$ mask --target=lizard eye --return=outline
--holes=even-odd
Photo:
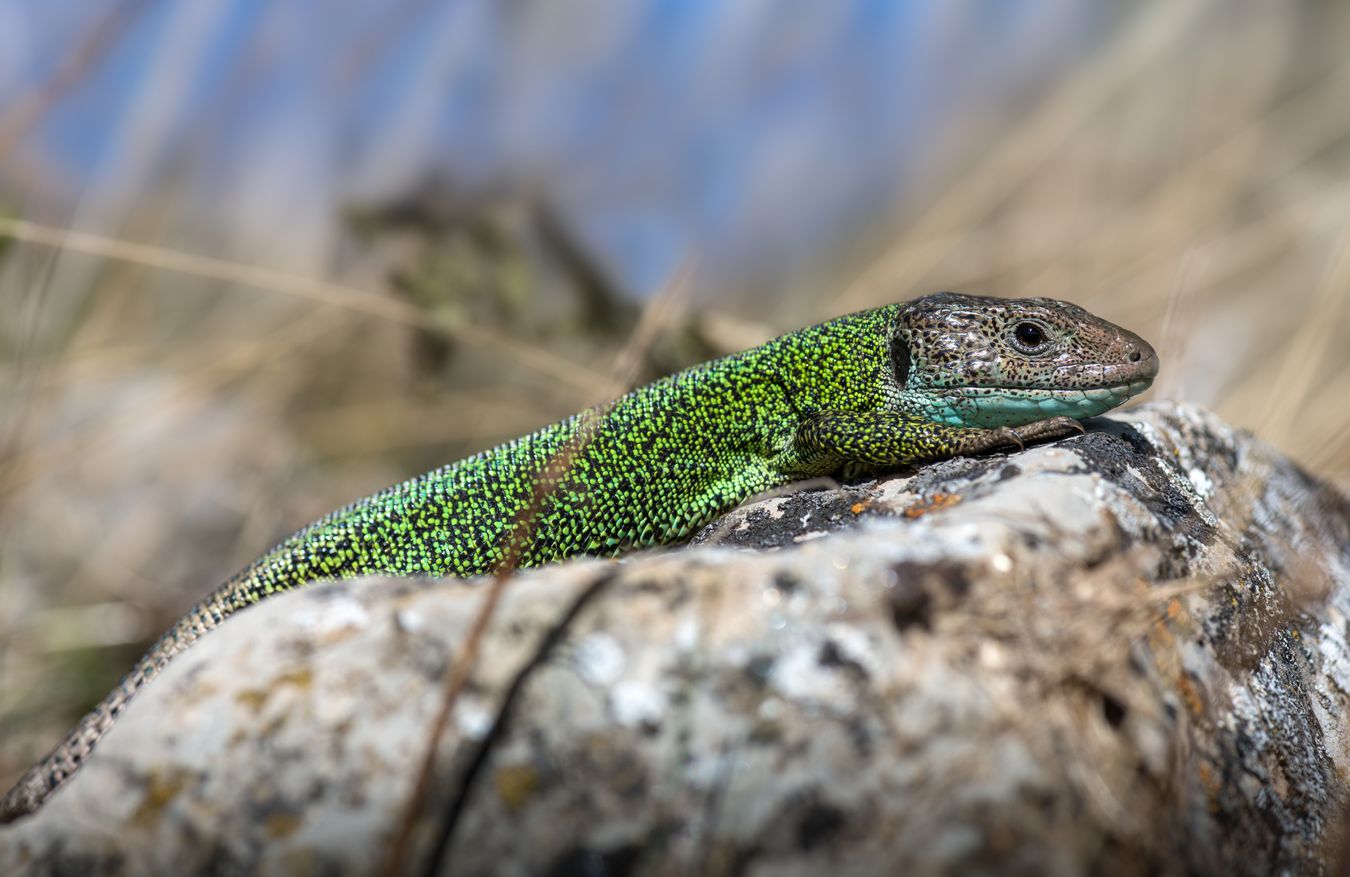
[[[1044,352],[1048,346],[1049,342],[1048,334],[1044,327],[1038,323],[1029,321],[1021,321],[1014,326],[1011,335],[1012,345],[1020,351],[1027,354],[1036,354]]]

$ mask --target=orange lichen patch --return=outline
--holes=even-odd
[[[494,775],[494,783],[500,798],[509,811],[517,812],[526,804],[538,785],[539,779],[538,772],[530,765],[509,765],[497,769]]]
[[[938,492],[925,498],[905,509],[903,514],[908,518],[915,519],[931,512],[952,507],[960,503],[963,499],[959,495]]]
[[[1204,713],[1204,703],[1200,692],[1187,674],[1182,673],[1177,676],[1175,686],[1177,692],[1184,702],[1189,712],[1193,718],[1200,718]]]
[[[1156,652],[1163,652],[1168,651],[1175,647],[1176,638],[1169,624],[1182,623],[1186,620],[1186,613],[1181,601],[1174,597],[1168,600],[1163,613],[1155,618],[1150,637],[1151,644]]]
[[[1208,810],[1212,813],[1218,813],[1220,808],[1219,797],[1221,786],[1218,777],[1208,762],[1200,759],[1197,764],[1196,771],[1199,782],[1206,796]]]
[[[868,501],[857,501],[850,508],[850,512],[855,515],[859,515],[869,508],[873,505]]]
[[[1175,642],[1171,631],[1168,627],[1165,616],[1157,616],[1153,620],[1149,634],[1150,644],[1155,651],[1169,647]]]

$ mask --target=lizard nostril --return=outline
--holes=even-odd
[[[1142,358],[1142,353],[1138,350],[1132,350],[1128,357],[1130,362],[1139,362]]]

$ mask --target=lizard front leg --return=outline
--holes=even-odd
[[[966,428],[937,423],[918,416],[891,411],[873,412],[831,412],[816,414],[799,425],[793,437],[793,453],[803,472],[813,474],[840,472],[847,474],[885,470],[957,456],[972,455],[1002,448],[1022,448],[1029,442],[1085,431],[1080,423],[1072,418],[1055,417],[1015,427],[983,428]]]

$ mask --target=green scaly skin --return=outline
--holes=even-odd
[[[176,655],[235,612],[274,594],[320,580],[379,574],[471,577],[491,573],[509,557],[525,568],[576,555],[606,555],[681,540],[748,497],[806,477],[882,471],[1081,431],[1076,419],[1098,415],[1148,387],[1157,371],[1157,357],[1145,341],[1070,304],[1047,299],[1003,300],[945,293],[858,313],[785,335],[763,346],[701,365],[648,385],[610,403],[351,504],[296,533],[212,593],[179,621],[45,760],[30,770],[0,804],[0,823],[31,812],[76,770],[130,699]]]

